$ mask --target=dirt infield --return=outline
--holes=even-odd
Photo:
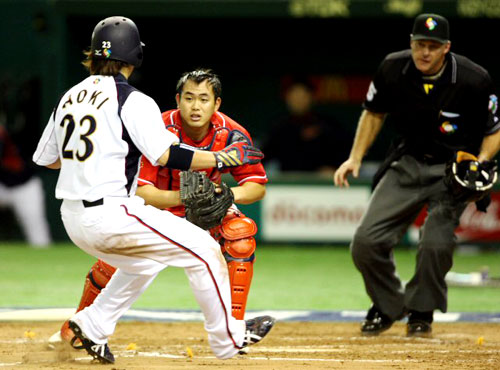
[[[48,349],[47,339],[58,329],[59,323],[49,322],[18,322],[14,323],[0,323],[0,369],[86,369],[90,368],[127,369],[206,369],[249,370],[272,369],[276,370],[319,369],[500,369],[500,324],[472,323],[435,323],[433,339],[405,338],[405,324],[399,323],[378,337],[368,338],[359,336],[359,325],[351,323],[316,323],[278,322],[268,337],[260,343],[252,347],[249,354],[223,361],[215,359],[208,346],[202,323],[161,323],[121,322],[110,342],[110,346],[116,357],[116,363],[112,365],[94,364],[86,353],[70,349],[67,345],[52,350]]]

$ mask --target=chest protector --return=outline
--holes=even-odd
[[[166,126],[168,130],[178,136],[181,142],[194,147],[199,150],[214,151],[218,151],[230,144],[234,140],[238,140],[237,135],[231,134],[231,130],[227,127],[223,127],[222,122],[214,116],[212,119],[211,126],[207,135],[202,141],[196,142],[191,139],[182,133],[180,121]],[[158,189],[173,190],[179,190],[180,186],[180,178],[179,176],[180,170],[162,167],[158,172],[157,185]],[[215,168],[211,168],[198,171],[203,172],[215,183],[220,183],[222,173]],[[184,207],[173,207],[170,211],[178,215],[184,215]]]

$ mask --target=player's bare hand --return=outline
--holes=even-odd
[[[359,170],[362,162],[350,158],[341,164],[343,165],[338,168],[333,177],[334,183],[337,186],[343,187],[344,186],[349,187],[349,183],[347,180],[348,175],[351,174],[356,179],[359,175]]]

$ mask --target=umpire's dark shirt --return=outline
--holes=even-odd
[[[381,64],[371,84],[363,107],[369,111],[388,114],[388,119],[403,139],[404,152],[412,154],[416,157],[429,158],[444,162],[452,158],[455,150],[464,150],[478,155],[478,153],[483,137],[500,129],[500,123],[497,114],[498,101],[493,83],[487,71],[467,58],[450,52],[446,58],[447,62],[444,72],[437,81],[427,81],[416,68],[411,57],[411,50],[405,50],[389,54]]]

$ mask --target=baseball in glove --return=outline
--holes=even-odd
[[[206,230],[208,230],[220,224],[234,201],[234,196],[230,188],[224,183],[217,185],[212,182],[204,173],[193,171],[182,171],[180,174],[180,195],[181,201],[185,208],[186,219],[192,223]]]

